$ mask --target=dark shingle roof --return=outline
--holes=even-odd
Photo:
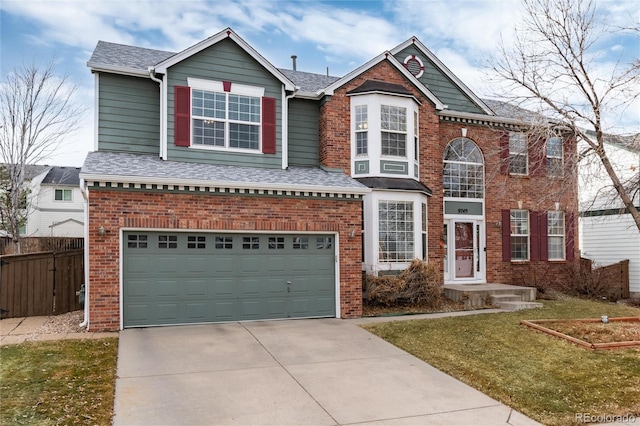
[[[47,170],[52,166],[44,165],[40,165],[26,164],[25,167],[25,174],[24,179],[28,181],[41,174]],[[8,164],[0,163],[0,168],[6,168]]]
[[[200,163],[165,161],[156,156],[97,151],[89,153],[81,170],[83,177],[90,180],[92,175],[102,177],[106,176],[134,178],[157,179],[190,180],[201,182],[207,182],[254,187],[280,185],[284,186],[319,187],[327,189],[349,189],[359,192],[366,188],[355,180],[341,172],[328,172],[317,167],[298,167],[290,166],[287,170],[252,167],[242,167]]]
[[[482,99],[482,100],[497,116],[507,118],[515,119],[527,123],[545,123],[551,121],[548,117],[530,110],[525,109],[513,104],[503,101],[498,100]]]
[[[369,188],[378,189],[403,190],[408,191],[420,192],[431,197],[432,191],[422,183],[413,179],[407,178],[370,177],[356,178],[356,180]]]
[[[315,92],[328,86],[337,81],[341,77],[330,76],[306,72],[283,69],[278,69],[282,73],[304,92]]]
[[[403,86],[402,85],[376,80],[366,80],[363,84],[352,90],[346,93],[349,94],[367,93],[374,92],[379,92],[399,94],[412,96],[412,93]]]
[[[79,178],[80,168],[70,167],[61,167],[53,166],[42,181],[42,184],[60,185],[73,186],[79,186],[80,181]]]
[[[147,71],[148,67],[155,65],[176,54],[173,52],[164,51],[101,41],[99,41],[92,55],[87,64],[90,67],[101,67],[99,66],[126,68],[136,70]]]

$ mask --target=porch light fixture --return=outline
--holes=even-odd
[[[105,236],[106,234],[106,230],[104,226],[100,226],[98,229],[98,235],[101,236]]]

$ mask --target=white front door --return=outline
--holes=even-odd
[[[450,282],[483,282],[485,278],[484,255],[484,235],[482,225],[484,222],[472,219],[458,219],[450,221],[449,236],[450,241],[447,245],[447,258],[449,263],[448,268],[449,274],[447,274]]]

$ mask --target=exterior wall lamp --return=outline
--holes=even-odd
[[[106,228],[104,226],[100,226],[98,229],[98,235],[101,236],[105,236],[107,231],[106,232]]]

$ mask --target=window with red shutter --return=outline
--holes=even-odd
[[[276,98],[264,97],[262,99],[262,152],[265,154],[276,154]]]
[[[190,147],[190,120],[191,110],[190,87],[186,86],[174,86],[174,144],[177,146]]]

